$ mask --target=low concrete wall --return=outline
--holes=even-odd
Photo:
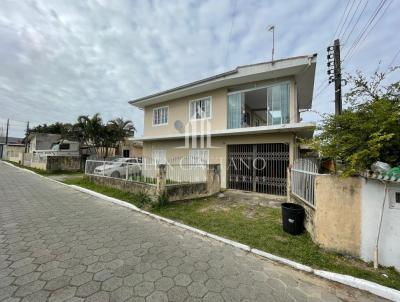
[[[302,205],[306,211],[306,216],[305,226],[315,242],[323,248],[358,257],[369,262],[374,260],[374,254],[378,233],[382,210],[383,212],[378,249],[378,261],[381,266],[393,266],[400,271],[400,203],[396,202],[396,193],[400,194],[400,183],[381,181],[374,179],[366,179],[359,177],[342,178],[334,175],[317,175],[315,182],[315,205],[312,206],[292,194],[288,197],[290,201]],[[386,199],[384,204],[386,187],[387,188]]]
[[[21,155],[17,157],[15,156],[16,157],[12,156],[8,156],[7,160],[11,161],[12,162],[18,163],[19,164],[23,164],[23,156],[21,153]]]
[[[50,156],[52,155],[40,157],[35,156],[31,153],[25,153],[21,158],[21,163],[25,166],[43,170],[48,171],[81,171],[81,156]]]
[[[346,178],[342,178],[335,176],[326,175],[316,176],[315,193],[315,206],[316,210],[314,218],[314,222],[315,226],[314,230],[315,240],[318,244],[327,249],[348,254],[358,257],[360,253],[361,237],[361,179],[356,177]]]
[[[207,189],[207,183],[203,182],[205,183],[194,183],[178,184],[166,185],[165,189],[170,201],[173,201],[184,200],[203,197],[210,196]]]
[[[133,193],[144,192],[150,195],[157,195],[157,185],[142,183],[143,182],[127,181],[122,179],[107,177],[88,175],[89,180],[90,180],[99,185],[100,185],[117,189]]]
[[[47,161],[46,170],[49,171],[79,171],[81,167],[81,157],[79,156],[47,156]]]
[[[165,165],[159,165],[157,173],[157,177],[156,184],[148,184],[140,182],[130,181],[123,179],[91,175],[88,175],[89,179],[97,184],[118,189],[125,191],[134,193],[141,192],[145,192],[152,196],[157,196],[165,192],[167,194],[170,201],[174,201],[205,197],[210,196],[219,192],[221,187],[220,166],[217,164],[208,165],[207,176],[207,182],[166,184],[166,169]]]
[[[45,171],[47,166],[47,163],[43,162],[31,162],[28,166],[32,168],[43,170]]]

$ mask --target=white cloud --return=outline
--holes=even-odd
[[[0,13],[0,116],[0,124],[8,117],[14,120],[39,122],[72,121],[79,115],[100,112],[105,119],[122,116],[133,120],[141,133],[143,120],[142,112],[129,105],[128,100],[172,87],[230,69],[238,65],[249,64],[270,59],[271,45],[271,34],[265,30],[270,23],[276,25],[276,57],[280,58],[319,52],[316,87],[325,81],[326,46],[330,43],[344,8],[344,2],[324,1],[268,1],[238,0],[235,9],[235,0],[175,1],[60,1],[31,0],[27,1],[3,1]],[[349,63],[345,62],[345,70],[352,71],[356,68],[365,68],[370,72],[381,59],[387,65],[398,49],[399,34],[396,29],[400,26],[396,13],[400,7],[399,2],[395,1]],[[315,109],[324,112],[333,111],[333,88],[330,87],[314,101]],[[376,4],[370,3],[359,26],[365,23]],[[14,135],[22,135],[22,126],[13,130]],[[232,36],[228,43],[232,23]],[[310,115],[305,115],[308,119],[317,117]]]

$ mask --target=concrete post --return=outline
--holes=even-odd
[[[291,200],[290,193],[291,195],[291,170],[290,165],[287,169],[287,202],[290,202]]]
[[[218,164],[210,164],[208,165],[207,176],[207,193],[211,195],[216,193],[220,191],[221,185],[220,165]]]
[[[165,190],[166,184],[166,165],[164,164],[161,164],[157,165],[157,195],[161,195]]]

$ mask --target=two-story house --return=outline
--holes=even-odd
[[[144,136],[137,139],[143,141],[143,156],[156,159],[159,163],[165,163],[171,159],[188,156],[203,159],[209,163],[221,163],[221,187],[285,196],[287,183],[287,167],[294,160],[298,153],[299,139],[312,137],[315,127],[314,123],[300,121],[300,110],[311,109],[316,63],[316,55],[296,57],[251,65],[241,66],[233,70],[168,90],[130,101],[129,103],[144,110]]]

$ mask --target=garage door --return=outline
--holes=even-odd
[[[228,161],[227,165],[228,169],[228,188],[235,189],[277,195],[286,195],[287,181],[287,168],[289,164],[289,144],[277,143],[272,144],[250,144],[228,145]]]

